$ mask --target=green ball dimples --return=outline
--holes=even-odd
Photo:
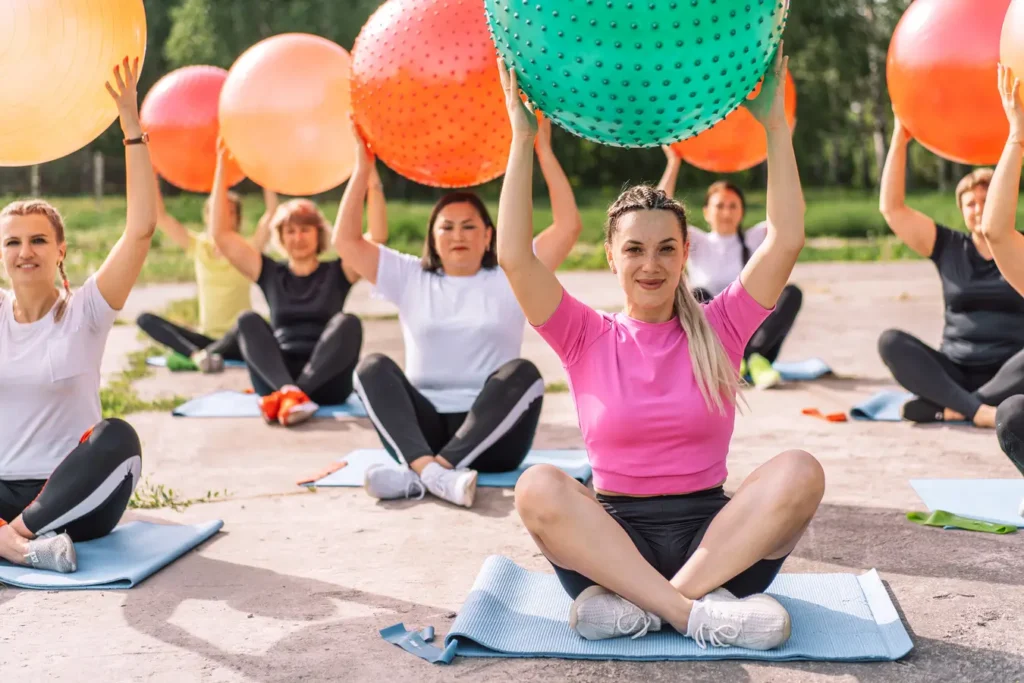
[[[534,106],[569,131],[594,142],[623,147],[648,147],[683,140],[706,130],[732,112],[755,87],[772,60],[783,34],[789,0],[484,0],[492,39],[506,65],[515,66],[520,86]]]

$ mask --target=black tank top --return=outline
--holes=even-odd
[[[286,263],[280,263],[263,254],[262,269],[257,283],[266,297],[271,315],[271,326],[283,351],[299,354],[310,354],[331,318],[341,312],[351,286],[343,272],[340,259],[322,262],[315,271],[306,276],[298,276],[289,269]]]
[[[1024,347],[1024,298],[1009,285],[1000,273],[994,260],[986,260],[978,251],[969,235],[937,224],[935,245],[930,258],[936,265],[942,282],[945,323],[940,351],[955,362],[967,366],[1000,365]]]

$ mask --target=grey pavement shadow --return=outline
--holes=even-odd
[[[1021,570],[1021,555],[1024,551],[1024,532],[1002,535],[924,527],[907,521],[904,510],[825,504],[820,509],[792,555],[805,559],[848,567],[855,570],[875,568],[882,573],[896,573],[909,576],[961,579],[1024,587],[1024,574]]]

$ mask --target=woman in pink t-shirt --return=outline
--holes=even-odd
[[[641,185],[625,191],[609,210],[606,243],[607,258],[626,295],[625,312],[613,315],[596,312],[573,298],[531,252],[532,139],[536,120],[521,101],[514,72],[501,71],[514,135],[498,217],[498,259],[528,320],[559,355],[565,367],[594,474],[595,495],[555,467],[537,466],[527,470],[516,487],[516,509],[573,600],[569,625],[587,639],[643,635],[666,623],[704,647],[708,645],[768,649],[780,646],[790,635],[790,617],[780,603],[764,593],[815,514],[825,489],[822,466],[806,451],[788,450],[756,469],[730,498],[722,491],[740,381],[738,369],[746,343],[776,305],[804,243],[804,202],[789,129],[783,113],[785,60],[780,50],[757,99],[743,103],[765,127],[768,143],[767,237],[736,280],[708,305],[697,304],[683,276],[690,247],[684,208],[659,190]]]

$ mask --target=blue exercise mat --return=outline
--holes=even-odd
[[[926,506],[932,511],[941,510],[963,517],[998,524],[1004,524],[1024,528],[1024,518],[1019,513],[1024,497],[1024,479],[916,479],[909,482]]]
[[[186,402],[172,411],[173,415],[180,417],[205,418],[257,418],[261,416],[257,395],[233,391],[218,391]],[[354,392],[345,404],[330,406],[320,406],[314,417],[318,418],[355,417],[366,417],[367,413],[360,399]]]
[[[857,576],[850,574],[780,574],[767,590],[786,607],[792,618],[792,637],[780,648],[769,651],[755,651],[732,647],[700,649],[693,640],[667,629],[634,639],[620,638],[596,641],[585,640],[569,628],[568,618],[571,601],[553,573],[529,572],[503,556],[491,556],[486,560],[472,590],[445,639],[445,646],[457,641],[456,654],[469,657],[550,657],[571,659],[628,660],[695,660],[740,659],[747,660],[894,661],[906,655],[914,646],[876,570]]]
[[[477,486],[510,488],[514,487],[519,478],[528,467],[538,464],[552,464],[566,472],[575,479],[585,483],[590,479],[592,471],[585,450],[532,450],[518,470],[502,473],[478,473]],[[398,468],[400,466],[382,449],[364,449],[354,451],[344,458],[348,465],[308,485],[319,487],[363,487],[363,475],[370,465],[377,464]]]
[[[167,367],[168,361],[167,356],[155,356],[147,358],[146,363],[148,366],[157,367]],[[225,360],[224,364],[226,368],[245,368],[247,364],[243,361],[235,360]]]
[[[192,525],[167,525],[144,522],[130,522],[118,527],[106,537],[75,544],[78,566],[77,572],[66,574],[15,566],[0,560],[0,583],[27,589],[52,590],[97,590],[130,589],[173,562],[217,533],[224,524],[220,519],[212,522]]]
[[[883,390],[861,403],[854,406],[850,412],[852,418],[858,420],[885,421],[902,421],[901,407],[909,400],[914,398],[913,394],[903,391]]]
[[[824,360],[816,357],[800,361],[776,361],[772,367],[779,372],[784,381],[809,381],[833,374],[832,370]]]

